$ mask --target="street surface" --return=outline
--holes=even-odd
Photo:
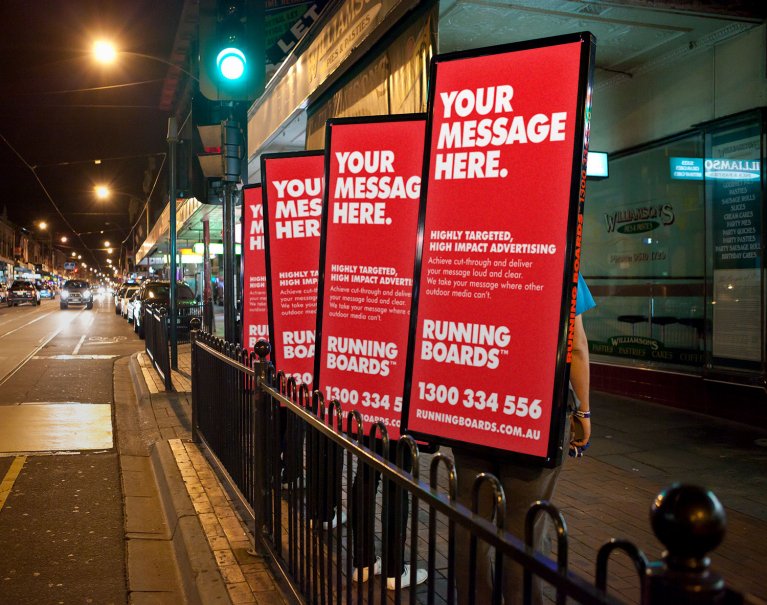
[[[41,306],[0,307],[0,545],[0,605],[91,603],[102,605],[128,603],[125,557],[124,522],[119,466],[113,422],[113,365],[119,359],[144,348],[128,323],[115,313],[111,296],[98,297],[92,310],[81,308],[59,309],[59,300],[43,300]]]

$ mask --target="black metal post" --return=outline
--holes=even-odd
[[[213,307],[211,287],[210,239],[210,228],[208,220],[203,220],[203,244],[204,250],[203,273],[204,286],[203,287],[203,323],[205,330],[212,334],[215,332]]]
[[[718,546],[724,537],[726,525],[726,514],[720,502],[712,492],[700,486],[674,484],[656,497],[651,510],[651,525],[656,536],[666,547],[662,561],[650,565],[648,569],[648,602],[654,605],[705,605],[724,602],[727,589],[723,577],[711,570],[708,554]]]
[[[199,319],[195,317],[190,321],[191,339],[191,356],[192,392],[192,412],[191,425],[192,423],[191,433],[192,441],[196,443],[200,442],[197,425],[199,412],[198,393],[199,381],[199,377],[197,374],[198,367],[196,345],[201,323]]]
[[[235,275],[234,224],[234,198],[233,194],[234,184],[230,182],[224,182],[224,219],[223,223],[224,239],[224,326],[225,340],[232,343],[236,342],[234,286]]]
[[[236,327],[236,295],[235,282],[237,277],[235,263],[235,239],[234,234],[236,197],[235,184],[241,180],[242,138],[239,120],[232,116],[222,123],[222,147],[224,170],[223,178],[224,182],[223,222],[224,240],[224,324],[225,340],[232,343],[239,343]],[[231,110],[236,112],[236,107]]]
[[[177,268],[176,255],[177,251],[176,230],[176,155],[178,139],[178,130],[175,115],[168,118],[168,127],[167,140],[169,148],[169,230],[170,242],[169,246],[170,268],[169,309],[170,363],[172,369],[178,369],[177,312],[177,295],[176,278]]]

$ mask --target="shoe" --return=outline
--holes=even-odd
[[[352,575],[352,581],[366,583],[369,577],[370,566],[366,566],[361,568],[353,568]],[[380,557],[377,557],[373,566],[373,572],[374,576],[380,575],[382,570],[382,562]]]
[[[339,525],[338,513],[336,513],[333,518],[331,522],[327,521],[323,521],[322,526],[323,530],[334,529]],[[343,511],[341,511],[340,518],[340,525],[344,525],[346,523],[347,519],[346,513]]]
[[[331,521],[322,521],[322,530],[335,529],[338,525],[338,514],[336,513]],[[346,513],[343,511],[341,511],[340,524],[343,525],[346,523],[347,519]],[[316,522],[312,519],[310,522],[310,527],[314,528]]]
[[[401,577],[401,588],[404,589],[410,587],[412,582],[411,571],[411,565],[405,563],[404,572]],[[420,569],[416,568],[415,573],[415,581],[414,585],[419,585],[426,581],[428,577],[428,572],[424,569]],[[388,590],[396,590],[396,577],[389,577],[386,581]]]

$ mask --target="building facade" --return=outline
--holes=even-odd
[[[435,54],[581,31],[593,32],[597,47],[590,149],[608,153],[608,177],[588,182],[581,268],[599,305],[583,319],[591,342],[593,387],[716,413],[726,396],[729,411],[743,418],[757,418],[765,401],[765,297],[763,200],[767,77],[764,10],[758,3],[678,3],[526,2],[481,4],[460,0],[423,3],[386,0],[345,1],[330,5],[269,81],[265,93],[248,111],[248,181],[258,182],[262,153],[322,148],[327,118],[426,111],[429,60]]]

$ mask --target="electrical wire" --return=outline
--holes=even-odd
[[[26,160],[1,132],[0,137],[8,147],[19,159],[22,163],[32,174],[56,212],[72,232],[76,234],[82,245],[89,253],[94,264],[101,270],[100,264],[90,248],[85,244],[84,240],[80,237],[62,212],[40,178],[33,166],[29,164]]]

